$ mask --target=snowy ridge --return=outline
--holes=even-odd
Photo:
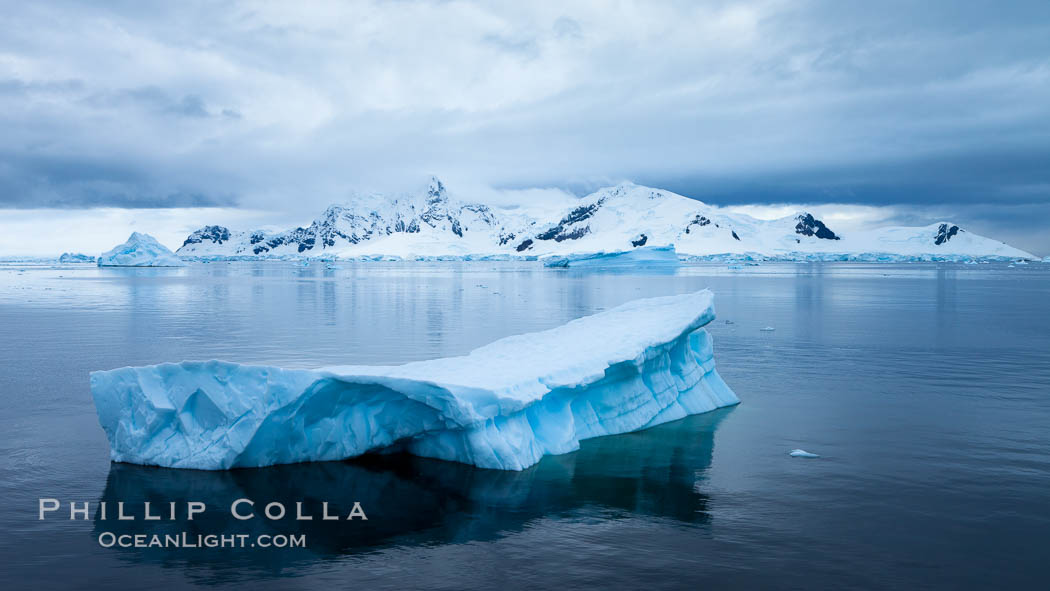
[[[101,424],[109,438],[112,460],[180,468],[219,469],[350,458],[370,451],[402,450],[416,455],[461,462],[487,468],[520,470],[535,464],[543,455],[573,452],[585,438],[633,431],[739,402],[715,370],[710,336],[701,328],[715,318],[710,291],[639,300],[545,331],[504,338],[462,356],[391,366],[337,366],[305,371],[211,361],[124,368],[91,373],[91,389]]]
[[[420,194],[386,197],[379,195],[357,196],[344,205],[332,205],[310,225],[278,233],[233,231],[221,226],[206,226],[192,233],[176,253],[188,258],[269,258],[310,257],[373,259],[384,257],[423,261],[435,258],[536,257],[622,252],[651,245],[671,245],[684,257],[734,257],[747,254],[750,258],[848,260],[850,256],[865,255],[861,260],[882,260],[883,255],[904,260],[962,260],[971,258],[1036,259],[1032,254],[975,234],[946,221],[920,227],[874,227],[843,234],[805,210],[777,220],[759,220],[743,214],[729,214],[696,200],[661,190],[625,183],[547,208],[502,208],[454,198],[436,177]]]

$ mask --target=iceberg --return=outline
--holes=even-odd
[[[58,262],[63,264],[72,263],[96,263],[96,257],[87,255],[80,253],[64,253],[59,257]]]
[[[133,232],[127,241],[102,254],[97,261],[98,266],[165,267],[179,267],[186,266],[184,262],[170,250],[161,244],[150,235],[137,232]]]
[[[680,263],[673,245],[665,246],[639,247],[626,251],[602,252],[579,254],[572,254],[563,256],[555,255],[543,258],[544,267],[564,268],[569,267],[589,267],[594,268],[646,266],[676,266]]]
[[[715,318],[712,293],[705,291],[636,301],[544,331],[503,338],[462,356],[390,366],[337,366],[314,369],[290,369],[216,361],[170,363],[92,372],[90,387],[100,422],[109,441],[112,461],[171,467],[214,470],[350,458],[370,452],[398,452],[504,470],[522,470],[538,462],[542,456],[575,452],[583,439],[638,430],[740,402],[715,370],[711,338],[703,327]]]
[[[795,449],[789,452],[790,457],[813,458],[819,458],[822,456],[800,449]]]

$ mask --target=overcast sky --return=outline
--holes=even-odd
[[[0,233],[0,255],[41,250],[40,236],[64,235],[67,243],[88,233],[110,246],[130,228],[167,228],[172,236],[208,222],[300,224],[353,190],[408,191],[436,173],[461,194],[542,186],[582,193],[623,179],[660,187],[715,204],[775,212],[783,202],[811,204],[834,216],[858,211],[884,222],[925,223],[944,218],[1044,256],[1050,249],[1050,2],[883,1],[659,2],[171,2],[0,2]]]

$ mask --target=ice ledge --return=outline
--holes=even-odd
[[[504,338],[462,356],[391,366],[337,366],[304,371],[212,361],[125,368],[91,373],[91,388],[101,424],[109,439],[112,460],[180,468],[216,469],[344,459],[372,451],[402,450],[421,456],[457,461],[487,468],[520,470],[535,464],[543,455],[574,452],[582,439],[637,430],[740,402],[715,371],[710,336],[701,328],[715,318],[710,291],[640,300],[545,331]]]

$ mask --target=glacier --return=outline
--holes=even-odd
[[[113,266],[152,267],[181,267],[187,265],[180,258],[150,235],[133,231],[127,241],[102,254],[97,261],[98,267]]]
[[[524,470],[546,455],[574,452],[583,439],[638,430],[740,402],[715,369],[711,338],[703,327],[714,319],[713,294],[707,290],[694,293],[638,300],[544,331],[503,338],[462,356],[390,366],[336,366],[313,369],[294,369],[216,361],[189,361],[92,372],[89,384],[101,425],[109,441],[112,461],[169,467],[213,470],[352,458],[369,452],[400,452],[503,470]]]

